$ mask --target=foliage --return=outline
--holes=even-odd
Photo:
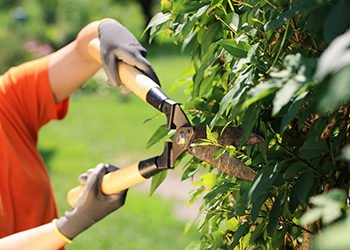
[[[200,249],[296,249],[300,247],[310,247],[311,238],[329,227],[349,220],[347,203],[349,187],[349,150],[347,146],[349,138],[349,107],[350,95],[348,84],[350,77],[349,49],[350,45],[350,16],[346,13],[350,8],[350,2],[343,0],[250,0],[246,1],[236,0],[162,0],[162,11],[153,18],[148,26],[152,36],[166,35],[192,53],[192,79],[187,87],[190,97],[184,104],[185,111],[190,115],[193,124],[235,126],[244,128],[246,136],[253,132],[264,136],[264,143],[251,147],[242,146],[232,153],[258,172],[252,183],[231,177],[193,159],[186,164],[182,174],[184,179],[199,175],[198,190],[193,193],[192,200],[204,194],[202,206],[205,219],[198,224],[201,234]]]
[[[136,1],[126,4],[122,4],[111,0],[103,1],[81,0],[77,1],[63,0],[17,0],[15,1],[0,1],[0,18],[1,22],[0,33],[0,44],[3,49],[0,53],[0,62],[1,66],[0,73],[4,72],[10,67],[34,58],[45,55],[57,49],[62,47],[74,39],[82,27],[90,22],[104,18],[109,17],[117,19],[131,30],[136,36],[141,37],[143,26],[143,17],[140,7]]]

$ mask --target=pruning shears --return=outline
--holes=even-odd
[[[167,121],[167,130],[176,130],[171,142],[165,142],[162,154],[135,163],[105,175],[102,182],[102,191],[106,194],[113,194],[143,182],[149,178],[164,170],[173,169],[176,159],[185,152],[186,152],[198,159],[207,163],[220,170],[240,179],[252,180],[255,176],[255,171],[227,152],[217,156],[217,153],[220,147],[213,145],[209,145],[201,142],[207,139],[207,130],[206,126],[192,126],[189,120],[179,104],[167,96],[156,83],[137,69],[120,61],[118,64],[119,77],[125,86],[145,102],[165,114]],[[240,145],[240,141],[243,134],[243,129],[234,127],[226,127],[216,126],[211,130],[219,135],[217,139],[218,145],[226,146],[231,145],[235,146]],[[99,48],[99,40],[94,38],[89,45],[89,53],[95,60],[101,63]],[[70,190],[67,197],[70,205],[74,206],[77,197],[82,190],[83,186],[79,186]],[[248,146],[263,142],[263,137],[253,133],[248,138],[246,144]]]

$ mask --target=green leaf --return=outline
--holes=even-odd
[[[327,16],[328,13],[330,9],[329,6],[325,6],[325,7],[320,8],[311,12],[310,13],[306,18],[305,28],[311,33],[315,35],[323,28],[324,22],[324,17]]]
[[[154,133],[151,137],[147,142],[146,144],[146,148],[148,149],[155,144],[168,135],[169,130],[168,132],[166,125],[161,125]]]
[[[261,210],[262,205],[263,205],[268,197],[268,193],[264,193],[266,194],[263,194],[253,202],[250,215],[251,215],[251,218],[252,222],[256,222],[257,219]]]
[[[297,208],[300,203],[299,204],[299,200],[297,196],[298,195],[297,191],[298,192],[297,188],[294,186],[290,193],[289,198],[289,209],[290,213],[292,213],[293,214]]]
[[[339,106],[350,102],[350,90],[349,86],[350,72],[350,59],[349,62],[349,66],[345,67],[334,74],[331,78],[326,81],[322,82],[322,83],[318,91],[315,95],[315,103],[318,112],[325,112],[333,110]],[[350,58],[350,49],[349,51],[349,60]]]
[[[242,224],[234,234],[234,240],[232,244],[230,245],[230,249],[234,249],[234,248],[239,242],[239,241],[243,236],[249,232],[250,225],[248,224],[250,223],[246,223]]]
[[[187,179],[191,178],[197,173],[200,166],[201,165],[197,162],[195,162],[193,163],[191,159],[186,165],[185,163],[184,169],[182,173],[181,179],[182,181]]]
[[[201,185],[206,186],[210,188],[213,188],[215,186],[216,182],[216,175],[212,173],[206,173],[208,174],[203,174],[201,177],[201,179],[193,183],[193,186],[199,186]]]
[[[193,204],[193,203],[197,198],[201,197],[205,190],[205,188],[206,187],[202,186],[201,187],[191,192],[190,196],[191,196],[190,200],[188,201],[186,205],[188,206],[192,204]]]
[[[199,96],[202,83],[205,73],[208,69],[217,59],[220,56],[221,52],[216,50],[217,45],[215,44],[211,44],[203,57],[203,63],[200,67],[196,72],[194,76],[193,86],[193,90],[192,92],[193,98],[197,97]]]
[[[322,80],[327,76],[338,71],[346,66],[350,65],[350,51],[349,47],[350,43],[350,30],[342,35],[336,38],[322,54],[318,62],[317,69],[315,74],[315,78]]]
[[[299,161],[294,163],[289,166],[288,167],[284,174],[284,179],[287,180],[294,178],[307,169],[307,165],[305,165],[305,163]]]
[[[321,208],[315,208],[308,211],[302,216],[301,220],[301,224],[306,225],[314,223],[316,221],[322,217],[323,209]]]
[[[175,1],[173,2],[174,6],[173,12],[176,13],[181,14],[190,13],[196,11],[197,11],[204,6],[210,4],[210,1],[192,1],[188,2],[185,4],[181,1]]]
[[[234,83],[232,87],[225,95],[221,100],[219,110],[213,119],[210,124],[212,128],[223,113],[224,114],[231,106],[234,107],[239,103],[242,96],[248,89],[247,85],[243,87],[240,83]]]
[[[295,187],[294,187],[297,197],[300,202],[300,203],[305,204],[307,203],[310,193],[311,190],[313,186],[315,179],[314,175],[312,171],[306,171],[300,176],[296,182]]]
[[[350,229],[350,218],[349,213],[348,211],[346,218],[338,223],[329,227],[325,228],[322,233],[316,236],[311,249],[314,250],[322,250],[345,249],[350,249],[349,233]]]
[[[226,148],[220,148],[214,155],[214,157],[213,157],[215,160],[219,158],[226,152]]]
[[[315,206],[309,210],[303,215],[300,222],[304,225],[310,224],[321,218],[323,223],[328,224],[336,220],[343,214],[342,210],[345,206],[345,201],[347,196],[344,190],[338,189],[333,189],[328,192],[310,198],[310,202]]]
[[[171,13],[162,13],[160,12],[153,16],[146,28],[146,30],[147,30],[152,27],[161,25],[162,24],[168,21],[171,17]]]
[[[350,22],[350,17],[349,13],[350,7],[350,2],[346,0],[341,0],[337,2],[337,3],[331,10],[325,20],[324,25],[324,30],[323,34],[325,41],[329,43],[330,42],[336,37],[343,33],[345,30],[349,28]]]
[[[326,144],[321,138],[321,134],[326,125],[327,120],[323,119],[324,120],[319,120],[314,123],[310,129],[308,137],[299,151],[299,156],[303,158],[304,159],[310,159],[318,157],[322,154],[328,152],[329,150]]]
[[[248,107],[252,104],[267,97],[271,95],[277,91],[280,85],[280,83],[272,82],[266,82],[264,83],[258,84],[258,85],[248,91],[247,94],[251,97],[247,99],[246,99],[242,105],[242,109],[244,109]]]
[[[167,171],[161,171],[161,172],[157,174],[152,177],[151,186],[150,194],[152,195],[160,185],[165,179],[167,175]]]
[[[279,218],[282,212],[284,201],[282,195],[284,194],[280,195],[279,195],[274,202],[269,214],[269,222],[267,226],[267,232],[271,237],[276,229],[276,228],[279,221]]]
[[[256,199],[263,195],[267,193],[269,189],[271,189],[274,182],[279,175],[280,169],[282,165],[281,163],[276,163],[278,164],[272,165],[264,166],[262,170],[258,173],[250,188],[248,192],[248,203],[253,203],[257,200]]]
[[[299,83],[293,79],[287,81],[280,90],[278,90],[273,101],[273,109],[272,114],[273,116],[277,115],[280,111],[286,104],[290,102],[293,96],[300,87],[301,86],[300,83]]]
[[[219,136],[217,132],[213,132],[211,131],[209,126],[206,126],[206,135],[210,142],[212,142],[214,144],[218,144],[218,136]]]
[[[240,147],[241,147],[246,144],[246,143],[252,132],[255,125],[258,120],[259,112],[260,111],[257,105],[252,105],[246,110],[243,120],[241,125],[243,129],[244,128],[242,136],[240,139]]]
[[[302,106],[305,101],[305,97],[307,96],[308,92],[304,92],[301,94],[296,98],[295,99],[288,108],[288,110],[282,117],[281,127],[280,132],[283,133],[286,129],[288,125],[296,116],[300,110]]]
[[[257,239],[264,233],[266,224],[264,223],[266,222],[263,222],[259,224],[258,225],[255,229],[251,234],[251,238],[250,241],[251,245],[254,245],[255,244]]]
[[[150,28],[150,40],[154,39],[153,38],[161,28],[161,25],[165,23],[171,19],[171,14],[169,13],[159,13],[155,15],[150,21],[143,33],[143,36]]]
[[[224,184],[216,186],[206,195],[205,196],[204,198],[210,201],[211,200],[215,199],[216,196],[222,194],[226,193],[233,190],[234,188],[237,189],[237,184],[233,183],[224,183]]]
[[[221,32],[220,26],[218,23],[214,23],[209,25],[208,29],[205,30],[204,29],[201,43],[202,45],[201,47],[202,51],[207,51],[212,43],[219,39],[218,38],[221,34],[222,30]]]
[[[343,150],[342,154],[342,158],[348,161],[350,161],[350,145],[348,145],[344,147]]]
[[[219,41],[218,42],[219,46],[220,45],[228,52],[233,56],[237,58],[246,58],[248,54],[248,51],[245,50],[241,48],[240,49],[236,41],[231,39],[224,39]]]

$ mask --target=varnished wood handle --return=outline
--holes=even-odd
[[[139,164],[138,162],[125,167],[124,167],[116,171],[107,174],[103,177],[102,184],[102,192],[108,195],[117,193],[130,187],[136,185],[145,181],[146,179],[140,173],[139,168]],[[80,194],[84,188],[83,186],[77,186],[69,191],[67,195],[67,199],[69,204],[74,207],[76,201]]]

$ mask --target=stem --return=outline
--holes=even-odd
[[[286,27],[284,35],[282,39],[281,44],[277,53],[276,57],[275,57],[273,62],[271,66],[266,73],[269,73],[272,69],[276,63],[278,59],[283,48],[284,44],[286,40],[287,35],[289,27],[289,22],[288,22]]]
[[[231,30],[236,36],[237,34],[237,32],[228,24],[219,16],[215,14],[215,18],[218,20],[228,28],[229,28],[230,32]]]
[[[238,3],[236,4],[247,6],[251,8],[255,7],[251,5],[247,3],[246,3],[243,1],[237,0],[233,0],[233,2]]]
[[[232,3],[231,0],[228,0],[228,3],[230,8],[232,12],[234,12],[234,8]]]
[[[262,0],[273,8],[273,9],[278,10],[278,8],[267,0]]]
[[[276,140],[276,144],[281,147],[284,151],[298,160],[302,162],[310,168],[316,175],[320,176],[320,174],[318,172],[317,168],[316,168],[309,163],[307,161],[296,155],[285,146]]]
[[[292,226],[299,228],[305,232],[309,233],[310,234],[314,234],[314,233],[303,227],[299,225],[294,223],[294,222],[286,220],[286,219],[282,217],[281,221]]]

